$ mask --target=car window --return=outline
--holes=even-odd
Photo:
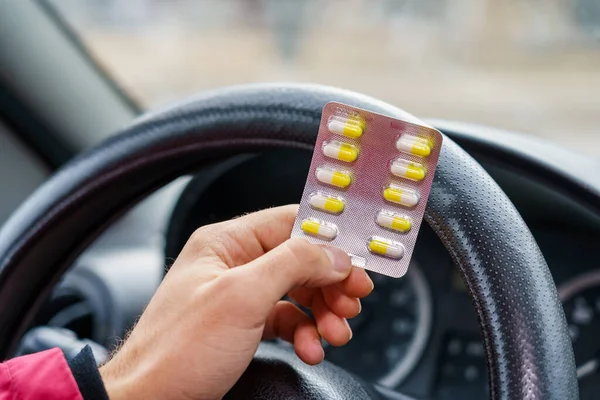
[[[40,161],[33,152],[12,133],[2,120],[0,120],[0,186],[2,190],[0,197],[0,228],[11,214],[27,197],[32,192],[42,183],[50,173],[49,168]]]
[[[204,90],[235,84],[270,81],[314,82],[351,89],[380,98],[419,116],[451,119],[484,124],[531,133],[587,154],[600,155],[600,2],[596,0],[329,0],[169,0],[48,0],[80,36],[97,61],[102,64],[126,91],[148,109]]]

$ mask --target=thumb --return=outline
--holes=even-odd
[[[330,285],[344,280],[349,274],[352,268],[350,258],[343,250],[333,247],[326,247],[313,244],[302,238],[292,238],[260,257],[242,267],[237,269],[258,286],[268,302],[274,304],[293,288],[301,286],[310,287],[320,287]]]

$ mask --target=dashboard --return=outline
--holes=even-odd
[[[442,244],[428,225],[423,223],[409,272],[402,280],[372,274],[376,290],[364,301],[361,316],[349,321],[354,331],[353,339],[347,346],[339,348],[326,346],[326,358],[363,378],[420,398],[445,399],[468,398],[488,398],[485,355],[476,314],[459,272]],[[244,213],[273,206],[297,202],[302,193],[311,154],[297,150],[279,150],[261,154],[247,154],[230,159],[202,170],[192,177],[179,181],[152,203],[132,212],[110,230],[82,257],[57,291],[72,291],[89,271],[103,271],[99,283],[112,301],[108,306],[95,303],[94,309],[109,308],[117,317],[104,310],[101,325],[94,313],[86,323],[113,327],[100,332],[73,323],[69,327],[110,347],[109,337],[119,336],[131,325],[155,289],[166,265],[171,264],[189,236],[197,227],[235,217]],[[509,196],[529,226],[548,263],[563,303],[575,352],[582,399],[594,398],[600,386],[600,257],[596,256],[600,241],[600,210],[591,199],[600,186],[593,171],[600,171],[600,161],[584,160],[585,164],[570,164],[568,171],[560,171],[555,161],[575,156],[563,150],[510,133],[484,134],[485,129],[468,127],[458,130],[450,124],[446,132],[480,162]],[[106,268],[106,254],[113,254],[115,246],[122,252],[130,239],[138,250],[142,247],[154,252],[152,257],[129,257],[127,264],[138,266],[123,280],[124,268]],[[158,266],[141,290],[142,281],[132,278],[144,268],[133,262],[135,258]],[[148,215],[154,216],[152,224],[142,230],[147,237],[143,240],[132,234],[148,223]],[[120,264],[113,256],[111,264]]]

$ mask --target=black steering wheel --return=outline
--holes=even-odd
[[[77,157],[62,168],[26,201],[0,231],[0,357],[9,358],[43,302],[61,276],[85,247],[117,217],[153,191],[177,177],[214,162],[239,153],[254,153],[273,148],[296,148],[311,151],[317,134],[322,108],[328,101],[337,101],[400,118],[415,118],[386,103],[356,93],[327,87],[306,85],[252,85],[224,89],[204,94],[166,110],[144,115],[121,133]],[[482,167],[449,138],[445,138],[425,218],[444,244],[459,268],[474,304],[482,332],[490,384],[490,394],[492,399],[577,399],[578,391],[574,358],[563,311],[548,267],[528,228],[508,198]],[[327,362],[316,368],[302,365],[293,355],[281,349],[263,346],[247,371],[230,393],[229,397],[339,399],[404,398],[389,392],[378,391]]]

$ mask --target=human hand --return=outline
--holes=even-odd
[[[359,299],[371,293],[373,284],[364,270],[351,267],[349,257],[340,249],[315,245],[301,238],[288,239],[297,211],[297,206],[285,206],[262,211],[229,221],[200,228],[190,238],[123,346],[100,371],[111,400],[130,399],[218,399],[225,395],[247,368],[261,340],[279,337],[293,344],[297,355],[307,364],[318,364],[324,357],[321,338],[338,347],[351,339],[352,333],[346,319],[357,315],[361,308]],[[287,294],[301,305],[312,308],[314,321],[296,306],[280,299]]]

